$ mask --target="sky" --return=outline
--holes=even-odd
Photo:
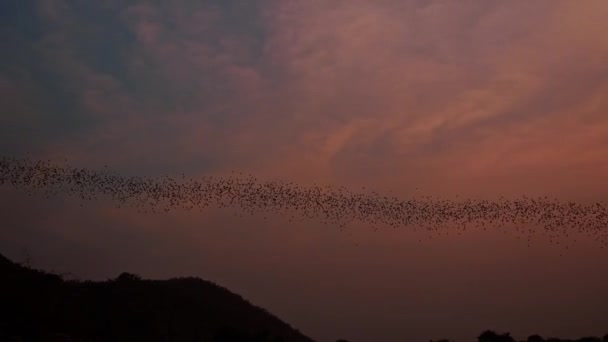
[[[123,174],[155,177],[167,174],[195,177],[242,172],[264,179],[371,189],[405,198],[420,195],[484,198],[527,195],[586,202],[606,199],[608,189],[608,117],[608,2],[601,0],[476,1],[390,0],[128,1],[25,0],[0,2],[0,154],[67,161],[76,166],[94,168],[108,167]],[[320,342],[346,338],[356,341],[400,341],[447,337],[467,340],[489,327],[524,337],[533,333],[566,337],[608,333],[608,291],[600,285],[608,282],[607,253],[591,236],[581,235],[567,252],[538,235],[530,248],[511,231],[473,231],[458,235],[433,235],[408,228],[373,230],[354,221],[348,233],[312,220],[292,224],[279,215],[238,217],[229,209],[145,215],[101,201],[81,205],[75,198],[61,197],[51,201],[0,187],[1,213],[0,252],[23,261],[27,254],[34,266],[69,273],[81,279],[107,279],[127,270],[148,277],[195,275],[214,281],[262,306]]]

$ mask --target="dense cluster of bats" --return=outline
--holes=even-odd
[[[141,211],[160,212],[180,208],[187,210],[197,209],[201,210],[211,205],[222,207],[230,206],[251,214],[261,211],[269,211],[290,215],[292,219],[317,218],[324,223],[345,227],[354,220],[375,225],[421,227],[432,231],[446,226],[457,230],[465,230],[469,227],[494,228],[509,227],[529,235],[539,228],[544,228],[551,238],[576,232],[590,234],[604,245],[608,244],[608,206],[602,203],[582,204],[543,197],[533,198],[523,196],[517,199],[509,199],[502,197],[497,201],[467,199],[451,200],[428,197],[405,199],[383,196],[375,192],[367,193],[355,193],[343,187],[321,186],[302,186],[289,182],[277,182],[261,181],[254,177],[233,174],[225,177],[205,177],[196,179],[164,177],[153,178],[129,177],[103,170],[79,168],[26,158],[0,157],[0,187],[7,184],[29,192],[42,191],[47,197],[63,193],[76,195],[85,200],[92,200],[100,196],[108,196],[119,206],[132,206]]]

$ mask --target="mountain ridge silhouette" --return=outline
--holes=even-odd
[[[0,337],[0,341],[199,341],[224,342],[228,341],[273,342],[311,342],[312,340],[264,309],[256,306],[225,288],[205,280],[191,277],[162,280],[145,280],[134,274],[124,273],[114,279],[99,281],[64,280],[61,276],[20,265],[0,254]]]

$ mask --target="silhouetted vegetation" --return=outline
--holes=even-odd
[[[207,281],[195,278],[185,278],[165,280],[144,280],[133,274],[123,273],[117,279],[100,282],[64,281],[60,276],[27,268],[14,263],[0,255],[0,341],[201,341],[224,342],[230,341],[263,342],[313,341],[263,309],[253,306],[238,295]]]
[[[530,336],[522,342],[608,342],[608,334],[602,338],[598,337],[585,337],[574,340],[568,339],[550,338],[546,339],[540,336],[535,334]],[[478,338],[478,342],[515,342],[515,338],[511,337],[509,333],[499,334],[491,330],[487,330],[482,333]]]
[[[515,342],[515,340],[511,337],[509,333],[499,334],[496,333],[490,330],[488,330],[479,335],[478,340],[480,342]]]

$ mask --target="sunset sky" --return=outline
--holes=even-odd
[[[604,0],[458,0],[303,0],[141,1],[17,0],[0,2],[0,155],[69,161],[74,167],[109,168],[123,174],[155,177],[167,174],[195,177],[243,172],[262,179],[342,186],[358,191],[365,188],[402,197],[421,196],[483,198],[529,195],[584,202],[608,199],[608,2]],[[194,275],[219,283],[273,313],[318,341],[421,341],[445,337],[468,341],[485,329],[507,331],[522,338],[534,333],[566,337],[608,334],[608,253],[590,236],[574,232],[566,239],[578,241],[567,250],[548,242],[540,231],[529,247],[511,231],[476,231],[438,236],[409,227],[374,230],[354,221],[348,233],[313,220],[291,223],[281,215],[235,217],[230,209],[143,215],[102,200],[81,205],[76,198],[28,197],[17,189],[0,186],[0,252],[22,262],[28,254],[33,266],[86,279],[108,279],[127,271],[154,278]]]

